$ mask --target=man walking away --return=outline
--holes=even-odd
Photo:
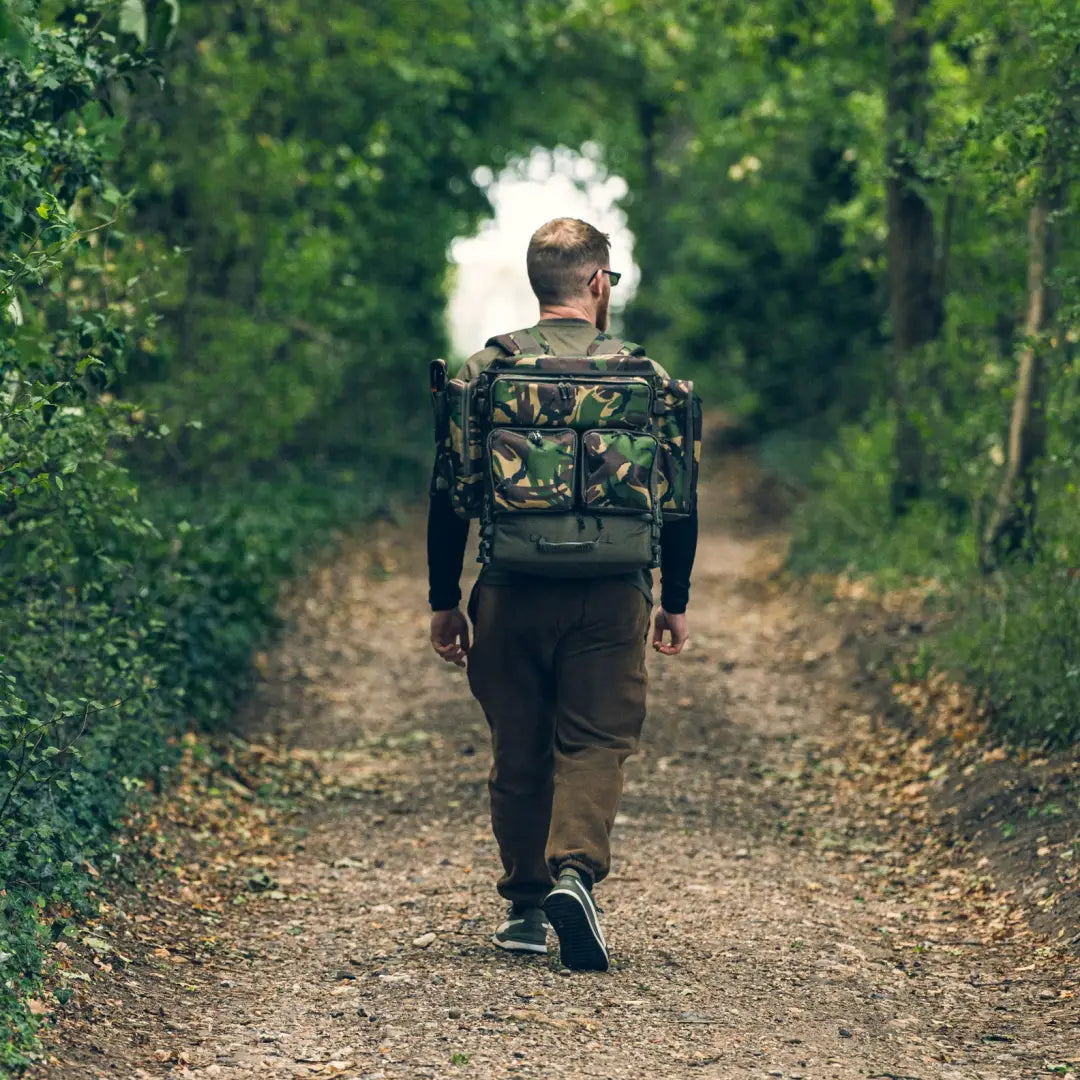
[[[700,411],[694,429],[678,426],[696,409],[691,384],[672,379],[639,348],[606,336],[610,292],[621,276],[609,266],[609,238],[584,221],[563,218],[550,221],[534,233],[527,251],[527,272],[541,309],[537,325],[493,339],[469,359],[453,385],[459,393],[457,468],[437,461],[429,508],[428,549],[432,644],[444,661],[468,668],[469,684],[490,725],[494,760],[489,782],[493,828],[504,870],[497,889],[511,906],[494,944],[512,952],[545,953],[549,919],[567,968],[607,970],[609,954],[591,892],[609,872],[611,831],[621,795],[624,761],[636,750],[646,712],[645,648],[653,599],[652,566],[661,568],[661,604],[654,621],[652,644],[663,655],[678,655],[687,641],[686,609],[697,538],[697,516],[693,490]],[[480,515],[482,571],[468,605],[473,631],[460,608],[460,577],[469,530],[461,513]],[[474,445],[482,476],[467,459]]]

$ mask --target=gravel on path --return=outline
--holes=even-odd
[[[441,663],[428,648],[421,520],[411,514],[347,545],[334,562],[311,573],[285,599],[289,630],[273,652],[258,659],[263,684],[241,718],[249,741],[281,740],[310,762],[330,796],[243,846],[223,873],[242,884],[215,897],[183,892],[169,873],[118,899],[103,925],[125,959],[99,965],[50,1035],[51,1062],[32,1073],[44,1078],[123,1077],[569,1078],[910,1078],[920,1080],[994,1080],[1070,1075],[1080,1062],[1080,1019],[1075,958],[1029,928],[1019,907],[964,850],[919,854],[938,828],[923,796],[941,777],[894,785],[879,752],[885,730],[845,626],[778,576],[786,537],[745,509],[746,465],[736,462],[730,476],[710,482],[690,612],[692,645],[680,659],[650,658],[650,713],[644,747],[631,763],[616,829],[614,874],[597,890],[614,964],[608,974],[570,974],[556,958],[506,956],[489,943],[503,910],[493,888],[498,863],[486,810],[487,731],[460,672]],[[213,829],[202,829],[186,847],[192,864],[212,866]]]

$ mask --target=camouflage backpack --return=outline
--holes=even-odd
[[[436,419],[437,471],[459,516],[481,519],[480,561],[515,571],[551,577],[589,577],[623,573],[659,565],[662,522],[690,515],[695,504],[701,425],[700,403],[690,381],[671,379],[637,347],[600,334],[583,356],[554,355],[539,329],[492,338],[488,343],[503,353],[473,380],[448,379],[445,361],[434,361],[431,373]]]

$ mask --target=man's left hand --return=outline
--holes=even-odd
[[[465,668],[470,642],[468,621],[458,608],[434,612],[431,617],[430,630],[430,639],[435,650],[445,661],[461,668]]]

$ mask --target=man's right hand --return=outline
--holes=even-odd
[[[444,660],[461,668],[465,668],[470,645],[470,639],[468,621],[459,608],[434,612],[431,617],[430,632],[431,642],[435,650]]]
[[[652,645],[654,649],[664,655],[678,655],[683,649],[688,640],[688,630],[686,614],[670,614],[661,608],[656,615]],[[669,640],[665,641],[664,633],[667,633]]]

